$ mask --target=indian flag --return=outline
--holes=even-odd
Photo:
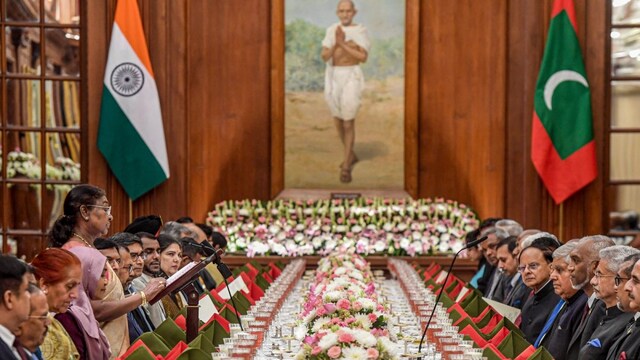
[[[119,0],[117,4],[104,80],[100,122],[98,134],[98,148],[106,159],[111,169],[130,198],[134,200],[141,196],[169,178],[169,168],[159,98],[142,27],[137,0]]]

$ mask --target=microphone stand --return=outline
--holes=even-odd
[[[439,291],[434,305],[431,312],[424,330],[422,334],[421,339],[419,344],[418,355],[419,355],[418,359],[422,359],[421,351],[423,343],[431,322],[439,301],[446,285],[450,274],[451,274],[453,266],[458,256],[462,251],[475,246],[486,240],[489,237],[485,235],[479,239],[471,242],[457,252],[455,254],[451,262],[444,281]]]
[[[229,296],[235,311],[235,314],[240,326],[242,332],[243,331],[244,333],[244,331],[240,317],[239,311],[237,309],[233,296],[232,296],[227,278],[228,277],[232,276],[231,272],[227,266],[219,260],[216,263],[218,269],[223,277],[223,280],[225,284],[228,291]],[[229,276],[226,275],[228,274]]]
[[[227,278],[231,277],[232,273],[226,264],[223,263],[221,259],[221,254],[222,250],[213,248],[207,241],[204,241],[204,244],[192,243],[191,246],[195,246],[203,249],[206,254],[210,255],[207,259],[208,262],[212,262],[216,264],[217,268],[221,274],[226,287],[235,312],[236,317],[242,331],[244,331],[240,316],[236,306],[235,301],[231,293],[229,285]]]

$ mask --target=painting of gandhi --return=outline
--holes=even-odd
[[[285,157],[284,166],[285,188],[346,190],[353,189],[404,189],[404,180],[405,24],[405,0],[285,0],[285,67],[284,88]]]

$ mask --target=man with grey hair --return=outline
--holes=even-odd
[[[583,312],[582,320],[578,328],[573,335],[567,349],[567,359],[578,360],[581,348],[587,343],[600,321],[605,315],[606,306],[604,302],[597,299],[593,287],[590,282],[594,275],[599,261],[599,256],[600,250],[614,245],[613,240],[603,235],[591,235],[580,239],[576,248],[570,252],[570,260],[568,269],[571,274],[571,278],[572,286],[577,289],[582,289],[589,298]]]
[[[617,290],[618,306],[623,311],[633,314],[634,316],[626,325],[622,334],[609,349],[606,360],[616,360],[620,358],[621,353],[625,352],[625,357],[628,352],[637,342],[640,330],[640,322],[637,320],[640,315],[637,311],[639,310],[636,305],[632,306],[629,292],[625,291],[625,287],[632,277],[632,271],[635,265],[640,259],[640,250],[635,249],[637,253],[627,256],[621,264],[617,275],[614,279],[616,290]]]
[[[522,250],[523,249],[530,246],[535,240],[542,238],[548,238],[556,242],[558,247],[561,245],[556,236],[550,233],[546,232],[537,232],[525,238],[527,239],[522,240],[520,249]]]
[[[574,289],[571,283],[569,270],[567,270],[569,261],[569,254],[577,245],[577,241],[574,240],[565,244],[554,251],[553,256],[553,261],[551,265],[551,279],[555,293],[563,299],[555,308],[538,338],[534,344],[535,347],[544,346],[556,360],[564,360],[566,357],[566,347],[579,324],[581,319],[581,313],[587,301],[587,297],[582,289]]]
[[[510,236],[515,236],[517,237],[523,231],[523,227],[517,222],[515,220],[509,219],[503,219],[501,220],[500,220],[496,223],[495,227],[503,230]]]
[[[184,225],[174,221],[170,221],[164,224],[160,234],[166,234],[171,236],[176,239],[180,239],[184,237],[197,238],[198,236],[190,229]]]
[[[633,318],[633,314],[624,312],[617,307],[617,295],[615,287],[615,278],[626,256],[634,254],[632,249],[627,246],[618,245],[602,249],[599,253],[600,260],[595,271],[595,275],[590,282],[598,299],[606,305],[605,316],[599,321],[590,338],[582,347],[579,354],[579,359],[601,359],[606,357],[608,351],[619,336],[621,336],[628,322]]]

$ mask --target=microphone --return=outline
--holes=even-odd
[[[463,249],[468,249],[476,246],[488,239],[488,235],[485,235],[475,240],[468,243]]]
[[[447,283],[448,278],[451,273],[454,264],[458,256],[462,251],[476,246],[488,239],[488,235],[485,235],[475,240],[468,243],[461,249],[457,252],[455,254],[450,265],[443,283],[439,291],[434,305],[422,335],[419,345],[418,353],[419,357],[418,359],[421,359],[421,351],[424,339],[428,330],[436,308],[445,287]]]

